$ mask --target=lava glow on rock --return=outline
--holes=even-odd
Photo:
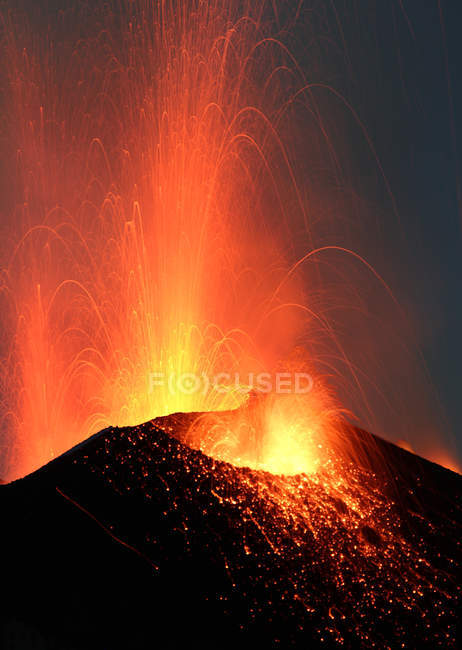
[[[324,459],[326,446],[335,447],[341,429],[340,412],[329,399],[323,401],[314,388],[308,395],[265,395],[251,394],[247,399],[247,406],[231,414],[206,413],[194,419],[186,434],[182,439],[186,444],[203,452],[211,457],[231,463],[236,466],[261,470],[283,475],[310,474],[316,471]]]
[[[283,622],[282,643],[300,642],[309,629],[313,641],[331,646],[366,647],[392,647],[391,641],[405,648],[419,638],[420,647],[453,647],[460,587],[457,583],[461,502],[458,495],[445,516],[445,551],[441,553],[442,538],[428,502],[422,508],[430,508],[424,516],[419,503],[426,481],[413,475],[415,461],[411,459],[407,469],[414,477],[408,481],[397,473],[398,462],[387,468],[390,457],[384,443],[345,425],[337,427],[336,448],[326,443],[319,457],[311,456],[301,474],[290,456],[274,466],[278,473],[252,469],[241,459],[238,466],[212,458],[175,441],[194,439],[193,432],[212,417],[228,432],[242,432],[245,419],[251,433],[262,404],[250,404],[238,410],[213,414],[179,414],[158,419],[141,427],[108,432],[104,446],[99,445],[96,456],[89,451],[83,462],[117,492],[163,508],[168,534],[178,535],[185,554],[204,544],[213,555],[217,571],[224,570],[228,587],[222,597],[224,611],[237,612],[237,598],[248,604],[241,623],[244,633],[250,633],[254,624],[273,641],[279,638],[275,628]],[[136,549],[147,555],[155,566],[162,566],[162,544],[157,526]],[[111,526],[112,531],[133,543],[134,538],[127,529]],[[366,466],[372,457],[378,472]],[[261,466],[271,463],[262,452]],[[215,457],[226,454],[215,447]]]

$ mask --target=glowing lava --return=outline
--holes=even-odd
[[[340,123],[339,105],[359,123],[347,101],[327,84],[318,63],[333,35],[317,34],[317,21],[305,20],[299,51],[310,45],[307,70],[301,68],[291,50],[294,26],[301,15],[302,4],[219,0],[113,0],[102,3],[76,2],[74,8],[57,12],[32,8],[27,16],[7,6],[3,13],[3,54],[10,63],[5,83],[3,153],[10,166],[3,199],[6,218],[1,292],[2,340],[0,375],[2,419],[2,474],[10,479],[30,471],[107,425],[133,425],[170,412],[213,411],[235,408],[243,401],[243,391],[190,390],[183,382],[185,376],[210,378],[222,372],[245,374],[273,370],[301,342],[312,372],[323,386],[335,385],[338,400],[332,400],[328,388],[288,408],[276,401],[264,415],[264,440],[252,433],[207,434],[197,446],[205,449],[213,437],[212,455],[232,458],[233,462],[287,473],[312,470],[342,402],[378,433],[370,395],[378,396],[388,414],[393,390],[408,409],[391,366],[388,384],[381,385],[379,374],[389,340],[399,352],[400,381],[404,378],[401,330],[385,322],[379,342],[377,324],[383,313],[370,313],[360,289],[365,274],[365,296],[383,292],[382,312],[396,308],[392,295],[370,263],[353,250],[357,204],[342,188],[348,175],[341,167],[334,134]],[[325,97],[331,98],[334,109],[330,130]],[[258,456],[245,446],[254,437]],[[163,376],[163,385],[151,380]]]
[[[216,0],[210,3],[173,1],[106,4],[102,7],[82,6],[49,18],[49,31],[37,32],[38,8],[29,21],[11,12],[5,15],[8,36],[4,45],[11,62],[8,92],[8,111],[11,121],[10,145],[17,155],[13,202],[14,244],[3,277],[4,328],[11,344],[2,363],[3,420],[6,473],[11,477],[31,470],[108,424],[135,424],[169,412],[231,408],[240,404],[242,394],[183,389],[179,383],[185,375],[210,376],[217,373],[266,369],[291,346],[298,320],[291,307],[287,313],[274,313],[286,303],[303,304],[302,292],[293,280],[268,301],[289,267],[280,250],[284,247],[285,211],[283,192],[297,199],[297,188],[285,147],[276,127],[285,110],[286,94],[280,92],[280,77],[290,57],[281,43],[269,37],[272,27],[261,20],[267,7]],[[152,374],[164,376],[164,386],[152,385]],[[81,37],[80,24],[89,25],[87,39]],[[273,221],[271,232],[264,224]]]
[[[307,395],[250,394],[244,407],[232,412],[203,414],[195,418],[181,440],[193,448],[199,449],[211,457],[231,463],[236,466],[262,470],[282,475],[312,474],[327,460],[326,449],[336,448],[343,434],[342,411],[326,388],[321,386],[315,386]]]

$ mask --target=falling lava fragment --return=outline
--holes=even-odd
[[[239,643],[259,647],[456,647],[461,582],[462,480],[460,476],[357,429],[345,426],[344,435],[355,456],[337,453],[313,473],[287,476],[258,471],[217,460],[183,443],[197,415],[177,414],[136,427],[106,429],[25,478],[0,487],[2,514],[2,591],[8,596],[1,613],[4,647],[39,648],[227,648]],[[232,422],[243,410],[220,415]]]

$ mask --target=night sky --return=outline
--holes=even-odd
[[[459,117],[462,109],[462,42],[460,36],[462,21],[462,5],[456,0],[403,0],[390,2],[351,2],[337,3],[348,36],[349,52],[357,80],[350,90],[357,109],[368,129],[391,185],[402,224],[406,255],[403,260],[403,247],[390,247],[391,266],[400,270],[401,280],[394,278],[401,286],[401,299],[408,304],[417,322],[418,342],[426,360],[454,437],[460,459],[462,455],[462,416],[460,406],[462,351],[461,338],[462,322],[461,287],[462,269],[461,246],[460,159],[462,128]]]

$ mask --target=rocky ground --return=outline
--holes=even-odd
[[[359,430],[345,427],[345,439],[355,455],[335,453],[315,474],[285,477],[238,467],[212,459],[182,442],[195,416],[178,414],[131,428],[108,428],[25,478],[0,487],[0,505],[2,514],[1,565],[3,601],[0,618],[3,649],[170,648],[292,647],[457,648],[461,601],[462,477]],[[224,414],[232,423],[233,413]]]

